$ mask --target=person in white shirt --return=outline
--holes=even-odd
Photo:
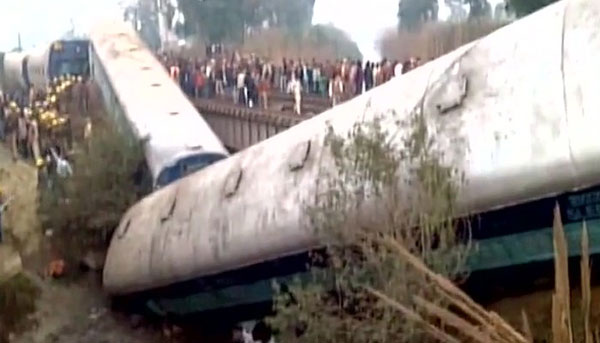
[[[56,165],[56,173],[61,177],[66,178],[72,176],[73,172],[72,168],[69,162],[57,153],[55,149],[50,147],[50,151],[55,161]]]
[[[92,130],[92,122],[90,117],[87,117],[86,119],[86,123],[84,129],[83,137],[86,141],[90,139],[91,138]]]
[[[341,99],[344,92],[344,83],[340,75],[336,74],[333,81],[329,83],[329,95],[332,102],[332,106],[335,106],[341,102]]]
[[[403,65],[403,64],[399,62],[395,64],[394,71],[394,77],[398,77],[398,76],[402,75]]]
[[[27,127],[28,131],[27,138],[29,151],[31,151],[33,155],[34,161],[37,161],[41,158],[39,144],[39,134],[38,123],[36,119],[32,117],[31,112],[27,110],[26,115],[26,119],[28,124]]]
[[[245,80],[246,75],[244,71],[242,70],[238,73],[237,78],[236,86],[237,92],[236,92],[238,99],[236,100],[236,104],[241,102],[245,104],[246,102]],[[240,101],[241,99],[242,98],[245,100]]]
[[[293,73],[292,75],[292,79],[289,84],[288,87],[288,93],[292,93],[294,96],[294,110],[297,115],[301,115],[301,98],[302,86],[300,82]]]
[[[373,81],[375,86],[379,86],[380,84],[380,77],[379,79],[380,71],[380,65],[378,62],[373,69],[372,71],[373,75]]]

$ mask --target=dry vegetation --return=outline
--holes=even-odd
[[[416,268],[408,261],[398,258],[398,248],[423,261],[431,270],[451,279],[459,277],[469,248],[468,239],[460,239],[453,221],[455,192],[462,179],[457,172],[442,165],[422,116],[421,110],[415,110],[414,115],[407,121],[398,120],[398,132],[411,132],[398,143],[397,133],[386,132],[379,120],[356,124],[348,136],[341,136],[330,130],[326,143],[330,149],[335,167],[333,173],[324,168],[319,187],[325,191],[315,204],[308,204],[307,211],[328,252],[328,268],[324,270],[315,269],[315,282],[309,285],[293,284],[288,292],[282,292],[276,304],[278,315],[271,321],[283,335],[283,341],[290,342],[296,340],[295,333],[299,326],[303,332],[301,341],[314,342],[405,342],[424,341],[430,326],[416,326],[411,322],[398,320],[398,303],[411,311],[417,306],[447,308],[449,299],[441,297],[423,273],[421,266]]]
[[[9,280],[0,283],[0,343],[9,343],[9,335],[18,333],[27,327],[27,317],[35,311],[35,301],[39,295],[40,291],[27,277],[22,274],[18,274]]]
[[[430,23],[423,25],[421,29],[417,31],[403,31],[399,32],[394,29],[388,31],[382,35],[378,42],[379,50],[381,54],[389,59],[404,61],[416,56],[421,57],[423,61],[427,61],[431,59],[436,58],[450,52],[463,45],[485,36],[490,33],[503,26],[508,23],[492,21],[467,21],[462,23],[440,22]]]
[[[134,144],[110,124],[98,120],[94,124],[92,136],[86,147],[72,157],[73,175],[65,179],[55,176],[52,181],[52,188],[44,191],[40,200],[40,215],[44,229],[53,229],[57,246],[66,258],[78,258],[90,248],[104,248],[123,214],[139,197],[141,193],[134,183],[134,175],[143,158],[141,146]]]
[[[291,33],[283,29],[277,28],[265,29],[254,32],[246,38],[243,44],[227,44],[224,49],[229,52],[227,58],[231,57],[231,52],[238,51],[242,54],[247,56],[251,54],[278,62],[285,58],[312,60],[313,58],[318,61],[335,60],[341,58],[359,59],[361,55],[357,45],[342,31],[327,25],[315,25],[302,34]],[[195,38],[192,45],[183,49],[173,49],[183,56],[190,58],[204,56],[206,44]]]
[[[343,32],[335,28],[324,25],[316,25],[302,35],[293,35],[281,29],[274,29],[262,30],[246,39],[240,50],[247,53],[254,53],[258,55],[267,57],[275,61],[279,61],[283,58],[292,58],[296,59],[300,58],[310,60],[314,58],[318,61],[335,60],[339,58],[351,58],[356,59],[360,58],[360,52],[356,44]]]
[[[327,139],[337,171],[323,176],[327,191],[307,210],[327,250],[327,258],[318,260],[312,270],[314,278],[287,285],[278,285],[274,316],[269,320],[284,342],[472,342],[483,343],[498,342],[511,343],[546,342],[550,339],[555,343],[597,342],[591,316],[590,269],[587,229],[583,226],[581,270],[581,301],[572,303],[567,260],[568,250],[558,207],[554,212],[555,287],[545,332],[533,334],[528,316],[541,317],[539,313],[526,313],[524,307],[518,323],[511,324],[496,313],[485,309],[474,301],[453,283],[469,249],[463,237],[457,237],[451,220],[458,176],[439,163],[421,116],[416,112],[412,122],[412,133],[398,150],[378,121],[356,125],[349,135],[342,137],[331,131]],[[399,166],[411,173],[398,188]],[[407,181],[416,192],[400,192]],[[578,315],[571,315],[577,309]]]

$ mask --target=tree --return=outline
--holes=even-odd
[[[314,25],[308,32],[308,39],[314,42],[316,46],[333,46],[336,54],[337,59],[343,57],[353,59],[361,59],[362,55],[357,45],[344,31],[340,30],[333,26],[329,25]]]
[[[465,4],[470,4],[469,18],[491,17],[492,8],[488,1],[489,0],[464,0]]]
[[[464,21],[467,17],[467,12],[465,8],[464,7],[464,0],[445,0],[445,4],[450,8],[451,12],[450,17],[450,21],[455,22],[460,22]]]
[[[527,15],[536,11],[544,7],[557,1],[558,0],[507,0],[510,10],[514,11],[517,16],[520,17]]]
[[[297,0],[293,1],[285,0],[206,0],[202,1],[192,0],[179,0],[179,5],[186,17],[185,27],[188,34],[199,33],[211,42],[221,42],[225,41],[236,42],[242,42],[247,30],[260,27],[265,23],[272,27],[279,27],[300,32],[310,26],[315,0]]]
[[[438,4],[437,0],[400,0],[398,13],[399,23],[399,28],[411,30],[417,29],[421,24],[428,21],[437,20],[438,14]]]
[[[344,32],[330,25],[315,25],[299,34],[293,30],[272,27],[267,29],[263,29],[249,36],[242,45],[234,47],[242,52],[253,53],[259,56],[267,58],[271,60],[280,60],[283,58],[301,59],[311,61],[313,58],[322,61],[343,58],[349,58],[353,60],[361,59],[361,53],[356,43]]]
[[[472,19],[476,18],[487,17],[491,17],[492,9],[490,3],[486,0],[445,0],[446,5],[450,7],[451,11],[450,19],[453,21],[459,22],[466,19],[466,14],[465,5],[469,5],[470,10],[467,17]]]
[[[270,27],[276,27],[285,29],[293,33],[298,34],[310,27],[312,19],[315,0],[290,1],[288,0],[262,0],[261,4],[261,12],[260,16],[263,21],[267,20]]]

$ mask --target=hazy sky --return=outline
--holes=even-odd
[[[347,32],[357,43],[365,59],[376,59],[380,57],[376,49],[376,41],[381,34],[385,29],[397,26],[398,0],[317,0],[315,6],[313,20],[313,24],[331,24]],[[443,0],[438,0],[439,10],[438,15],[440,19],[444,20],[450,16],[450,9],[446,6]],[[342,13],[335,10],[343,2],[346,10]],[[489,0],[492,7],[505,0]]]
[[[72,27],[71,20],[72,18],[77,30],[87,30],[94,20],[110,17],[119,17],[121,12],[118,5],[122,0],[0,0],[0,50],[8,50],[17,46],[17,37],[20,32],[22,43],[25,49],[38,45],[44,45],[61,36]]]
[[[17,33],[21,33],[22,45],[26,49],[47,44],[51,41],[58,38],[72,27],[71,20],[73,20],[76,30],[84,32],[92,25],[95,20],[109,17],[120,18],[122,12],[121,7],[136,0],[0,0],[0,50],[4,51],[17,47]],[[375,47],[375,42],[382,31],[386,28],[395,26],[397,21],[398,0],[316,0],[313,23],[330,23],[349,33],[359,46],[365,58],[372,59],[378,56]],[[445,17],[450,13],[443,4],[440,8],[440,17]],[[345,10],[343,14],[336,10],[341,4],[345,4]],[[493,0],[489,2],[496,3],[503,0]],[[444,0],[439,0],[441,5]]]
[[[326,24],[330,23],[347,32],[358,44],[361,51],[366,59],[372,59],[378,55],[375,49],[375,41],[382,31],[397,24],[398,0],[317,0],[315,5],[313,19],[313,24]],[[340,13],[337,9],[343,1],[344,5],[344,13]]]

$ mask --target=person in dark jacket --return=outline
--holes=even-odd
[[[373,78],[372,65],[370,61],[367,61],[367,62],[364,69],[364,77],[365,89],[366,91],[370,90],[373,86]]]
[[[355,83],[355,95],[359,95],[362,94],[363,88],[364,76],[362,66],[362,61],[358,60],[356,62],[356,72],[354,81]]]
[[[256,104],[257,94],[256,84],[254,79],[251,74],[250,71],[247,71],[244,82],[247,90],[247,102],[248,100],[247,106],[252,108]]]

